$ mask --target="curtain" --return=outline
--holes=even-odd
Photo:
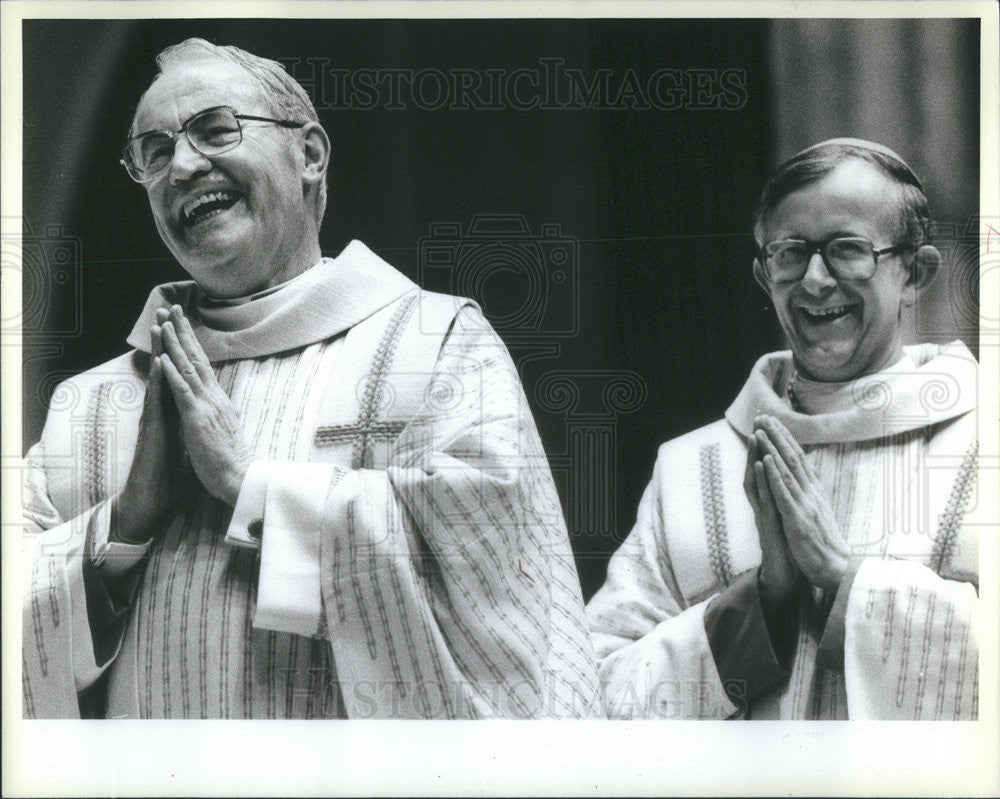
[[[944,254],[945,266],[935,283],[918,300],[917,306],[906,320],[908,341],[948,341],[961,337],[975,352],[978,348],[979,247],[988,229],[978,221],[980,25],[978,19],[869,19],[837,20],[773,20],[767,33],[774,164],[810,145],[830,137],[849,136],[879,141],[899,153],[921,178],[932,209],[934,242]]]

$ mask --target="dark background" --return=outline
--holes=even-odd
[[[608,556],[628,534],[660,442],[722,416],[758,356],[783,345],[767,299],[752,281],[752,215],[759,188],[773,164],[812,143],[837,134],[875,138],[898,150],[924,179],[952,269],[910,322],[910,339],[977,341],[978,274],[969,259],[978,194],[979,20],[644,20],[282,20],[26,21],[24,25],[23,448],[39,436],[48,399],[59,380],[124,352],[126,337],[153,284],[186,278],[156,234],[142,188],[131,182],[117,161],[135,105],[155,73],[154,57],[163,47],[195,35],[282,61],[304,84],[315,83],[317,69],[543,69],[539,59],[556,58],[590,78],[605,68],[615,89],[630,68],[643,84],[658,69],[740,71],[737,108],[710,108],[692,92],[678,109],[426,109],[408,101],[404,109],[358,108],[314,98],[333,143],[329,203],[320,239],[325,255],[335,255],[355,237],[428,289],[470,295],[482,303],[516,359],[559,486],[586,598],[601,585]],[[476,234],[500,214],[522,231],[477,239]],[[576,385],[580,399],[573,409],[559,406],[561,380]],[[426,254],[432,249],[453,253],[443,266],[430,267]]]

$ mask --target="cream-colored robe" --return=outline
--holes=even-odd
[[[785,392],[793,371],[789,352],[762,357],[725,419],[663,444],[631,534],[610,562],[607,581],[587,606],[607,711],[613,717],[700,718],[833,718],[966,719],[975,717],[977,705],[977,538],[966,512],[975,504],[977,364],[966,348],[959,341],[944,347],[929,345],[906,348],[907,357],[886,372],[846,384],[828,386],[797,381],[796,395],[805,412],[793,410]],[[801,598],[794,655],[789,672],[775,681],[763,672],[777,667],[751,579],[760,559],[757,531],[742,484],[753,418],[761,412],[778,417],[802,445],[825,487],[858,569],[833,598],[808,590]],[[738,598],[749,628],[765,634],[716,643],[726,651],[713,651],[706,628],[706,611],[712,602]],[[743,662],[744,676],[720,675],[717,655],[727,662]]]
[[[107,671],[107,717],[282,718],[579,717],[595,712],[595,668],[575,569],[552,478],[513,364],[499,339],[472,302],[422,291],[356,241],[336,259],[324,261],[290,282],[245,302],[213,304],[188,283],[156,289],[128,341],[137,350],[64,382],[54,393],[42,438],[27,454],[24,551],[27,569],[23,615],[23,708],[27,717],[76,717],[80,693]],[[148,334],[155,308],[182,303],[239,416],[255,457],[234,510],[208,495],[188,467],[183,495],[144,556],[143,549],[108,542],[109,498],[123,484],[133,455],[148,366]]]

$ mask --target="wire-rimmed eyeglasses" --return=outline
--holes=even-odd
[[[139,183],[149,183],[167,170],[171,163],[178,139],[184,135],[193,149],[205,156],[217,155],[233,149],[243,141],[242,120],[270,123],[287,128],[302,128],[306,123],[237,113],[232,107],[220,106],[202,110],[187,119],[179,130],[150,130],[129,138],[123,150],[121,162],[132,179]]]

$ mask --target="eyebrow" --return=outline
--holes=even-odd
[[[166,127],[153,128],[130,135],[128,138],[133,139],[150,133],[165,132],[177,133],[185,127],[190,120],[199,115],[208,111],[219,109],[231,109],[235,115],[239,113],[229,105],[212,105],[203,108],[188,115],[181,124],[181,128],[177,129],[165,128]]]

